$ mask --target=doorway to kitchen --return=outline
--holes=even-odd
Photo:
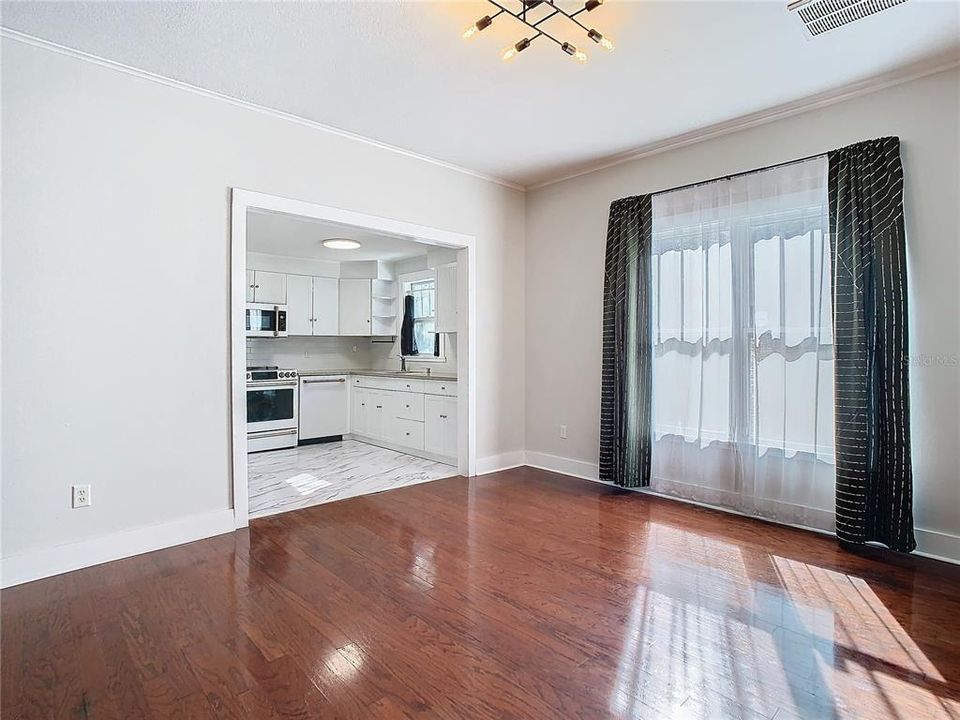
[[[453,475],[475,474],[475,248],[473,236],[236,188],[232,194],[231,243],[231,371],[233,487],[235,523],[240,528],[252,518]]]

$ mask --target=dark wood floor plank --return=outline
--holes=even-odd
[[[0,707],[3,718],[294,718],[546,720],[662,720],[666,718],[770,720],[960,718],[960,568],[871,550],[848,552],[826,537],[526,468],[470,479],[452,478],[257,520],[242,531],[5,590],[0,597]]]

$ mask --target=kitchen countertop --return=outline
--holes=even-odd
[[[396,370],[331,369],[323,370],[304,370],[298,371],[299,375],[304,377],[340,375],[358,375],[378,377],[407,378],[453,382],[457,382],[457,376],[447,373],[433,372],[428,376],[425,371],[420,370],[403,372]]]

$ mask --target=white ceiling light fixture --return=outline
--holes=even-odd
[[[340,250],[354,250],[361,247],[361,243],[357,241],[345,238],[330,238],[322,241],[323,246],[331,249]]]

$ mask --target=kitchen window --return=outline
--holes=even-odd
[[[414,297],[414,337],[418,351],[417,355],[407,355],[407,357],[423,360],[443,360],[443,336],[439,335],[439,349],[437,349],[436,318],[436,275],[434,271],[428,270],[401,276],[401,310],[403,306],[402,297],[410,296]]]

